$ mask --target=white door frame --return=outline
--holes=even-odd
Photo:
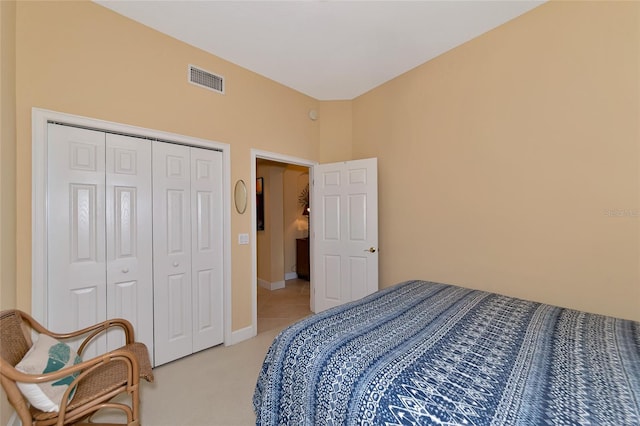
[[[32,108],[32,115],[32,304],[32,315],[47,328],[47,270],[46,266],[47,256],[47,158],[48,122],[55,122],[105,131],[132,135],[153,140],[155,139],[193,146],[221,150],[223,157],[223,279],[224,303],[224,340],[226,345],[232,343],[231,321],[231,234],[230,145],[223,143],[156,130],[112,122],[37,108]],[[255,178],[252,186],[255,194]]]
[[[252,201],[256,199],[256,163],[257,159],[262,159],[308,167],[309,169],[309,178],[311,183],[313,176],[313,168],[318,162],[291,156],[255,149],[251,149],[251,172],[250,193]],[[252,336],[257,335],[257,230],[257,221],[255,205],[255,200],[251,204],[251,230],[250,237],[252,257],[251,293],[252,297]],[[314,306],[313,270],[311,270],[310,291],[311,289],[311,306]]]

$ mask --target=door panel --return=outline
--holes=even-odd
[[[212,212],[213,204],[212,195],[210,192],[196,191],[196,210],[195,214],[196,218],[196,227],[195,231],[196,245],[196,251],[208,251],[212,250],[212,222]]]
[[[170,255],[188,255],[185,249],[190,240],[187,227],[185,211],[188,204],[185,199],[189,197],[185,189],[168,189],[166,192],[166,206],[162,206],[166,209],[166,221],[167,237],[166,252]]]
[[[119,260],[134,257],[137,253],[137,243],[139,227],[137,220],[138,202],[137,191],[135,187],[126,187],[118,186],[113,188],[114,192],[114,208],[115,212],[114,217],[114,258]]]
[[[366,194],[352,194],[348,196],[349,204],[348,214],[350,218],[348,223],[349,231],[349,241],[366,241],[367,237],[366,233],[367,229],[366,200]]]
[[[312,194],[312,211],[318,212],[311,216],[313,233],[312,240],[312,280],[315,292],[314,303],[315,313],[365,296],[378,290],[377,159],[360,160],[315,166],[313,170],[314,182]]]
[[[139,301],[137,288],[139,284],[135,281],[130,281],[124,282],[115,283],[112,288],[113,294],[113,317],[118,318],[124,318],[132,313],[136,311]],[[134,328],[137,334],[138,329]],[[123,340],[121,345],[125,343]],[[109,343],[112,343],[110,339]],[[136,338],[138,340],[137,335]]]
[[[108,296],[109,302],[107,308],[109,312],[109,318],[125,318],[132,322],[134,328],[136,340],[141,340],[141,325],[150,322],[150,318],[143,319],[139,318],[138,309],[139,304],[146,301],[140,300],[139,293],[140,284],[136,281],[125,281],[123,282],[114,282],[109,284],[108,289]],[[116,349],[126,344],[124,334],[119,330],[110,330],[107,335],[109,349]]]
[[[351,256],[349,259],[349,267],[351,287],[351,299],[354,300],[361,298],[371,293],[370,288],[368,285],[368,267],[369,262],[367,256]]]
[[[106,319],[105,200],[105,135],[101,132],[53,124],[48,124],[48,190],[47,194],[48,212],[48,257],[47,261],[48,275],[48,328],[60,332],[76,330]],[[86,356],[92,356],[106,349],[106,338],[97,340],[87,348]]]
[[[341,238],[341,226],[340,213],[341,215],[340,199],[340,195],[326,195],[322,200],[322,207],[323,217],[322,236],[324,241],[327,242],[332,241],[339,242]]]
[[[214,346],[223,342],[223,278],[222,265],[223,251],[222,202],[222,153],[205,149],[191,148],[191,180],[192,272],[194,278],[192,299],[193,303],[193,352]]]
[[[152,217],[152,197],[151,142],[145,139],[113,134],[106,134],[106,185],[107,247],[107,314],[109,318],[121,317],[130,321],[134,327],[136,339],[145,343],[153,355],[153,298]],[[115,349],[125,344],[123,332],[115,330],[108,333],[107,341],[108,349]]]
[[[192,353],[191,278],[191,233],[190,210],[190,156],[188,147],[155,141],[152,147],[153,169],[153,218],[154,230],[153,237],[154,259],[154,313],[155,365],[159,365]]]
[[[340,304],[342,299],[342,288],[341,284],[342,280],[342,275],[341,260],[340,256],[334,255],[325,255],[321,264],[323,267],[323,272],[326,279],[323,294],[325,299],[333,303]]]
[[[190,317],[188,313],[190,305],[191,283],[187,274],[174,274],[167,277],[168,287],[168,292],[170,300],[167,304],[168,308],[168,312],[169,326],[166,330],[169,342],[179,343],[184,340],[191,341],[191,326]],[[191,353],[191,346],[184,353],[180,353],[179,357]]]
[[[71,208],[70,214],[71,236],[71,264],[77,264],[80,262],[90,262],[94,263],[98,261],[97,255],[99,251],[97,237],[97,220],[98,220],[96,208],[98,185],[74,184],[70,184]]]

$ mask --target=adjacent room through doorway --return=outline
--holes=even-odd
[[[299,319],[311,314],[310,299],[309,214],[309,167],[258,158],[256,158],[256,200],[255,204],[257,253],[257,333],[284,327]]]

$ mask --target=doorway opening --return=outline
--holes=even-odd
[[[275,329],[280,329],[312,313],[312,284],[311,279],[309,185],[311,168],[314,163],[304,160],[287,157],[271,153],[255,152],[252,161],[252,184],[255,202],[252,210],[253,222],[254,269],[253,298],[254,329],[256,334]]]

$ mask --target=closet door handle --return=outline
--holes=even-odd
[[[179,262],[173,262],[173,266],[176,267],[180,266],[179,265]]]
[[[126,273],[125,274],[129,272],[129,269],[128,268],[124,268],[123,270],[122,268],[122,273]]]

